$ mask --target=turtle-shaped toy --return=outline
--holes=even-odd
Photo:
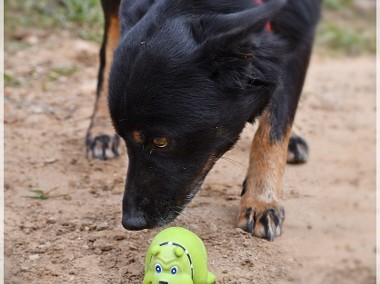
[[[207,253],[205,245],[199,237],[194,233],[181,227],[171,227],[162,231],[155,236],[150,245],[147,252],[145,262],[145,276],[143,280],[143,284],[214,284],[216,280],[216,276],[212,273],[208,271],[207,264]]]

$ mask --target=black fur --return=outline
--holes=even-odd
[[[112,119],[118,133],[125,141],[128,149],[129,165],[123,203],[123,225],[128,229],[142,229],[164,224],[174,219],[195,194],[213,163],[236,143],[246,122],[253,122],[266,108],[270,108],[273,140],[281,139],[285,128],[292,122],[306,70],[315,27],[319,14],[320,0],[291,0],[284,6],[285,0],[272,0],[258,7],[250,0],[233,1],[229,0],[123,0],[120,7],[121,31],[120,41],[115,53],[109,81],[109,106]],[[152,142],[155,137],[167,137],[170,143],[164,148],[156,148]],[[132,135],[132,131],[140,131],[143,143],[136,143]],[[267,32],[265,28],[268,21],[272,22],[273,32]]]

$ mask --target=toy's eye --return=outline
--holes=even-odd
[[[155,265],[155,270],[157,273],[161,273],[162,271],[162,267],[158,264]]]
[[[171,274],[175,275],[177,273],[178,269],[175,265],[174,267],[172,267],[170,271],[171,273]]]

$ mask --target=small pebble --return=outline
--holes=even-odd
[[[53,217],[51,217],[47,219],[46,222],[48,224],[54,224],[58,221]]]
[[[93,246],[95,250],[100,249],[102,251],[108,251],[112,250],[113,247],[112,246],[110,243],[104,240],[96,240],[93,245]]]
[[[29,256],[29,260],[34,261],[39,259],[41,257],[37,254],[34,254]]]
[[[101,223],[96,226],[96,230],[99,231],[107,230],[109,227],[108,223],[106,222],[102,222],[104,223]]]

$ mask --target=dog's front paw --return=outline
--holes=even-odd
[[[265,203],[257,201],[251,200],[245,200],[244,205],[242,204],[240,208],[238,219],[238,227],[243,229],[250,233],[254,236],[264,238],[269,241],[273,241],[277,237],[281,235],[282,229],[282,225],[284,220],[285,214],[284,208],[280,206],[277,202],[269,203]]]
[[[309,150],[308,147],[307,142],[301,137],[293,133],[289,141],[288,148],[287,163],[292,164],[299,164],[306,163],[308,159]]]
[[[96,134],[90,129],[86,136],[86,149],[88,158],[96,158],[101,160],[105,160],[114,158],[120,155],[121,150],[120,139],[119,135],[115,133],[111,134],[106,134],[102,133]]]

